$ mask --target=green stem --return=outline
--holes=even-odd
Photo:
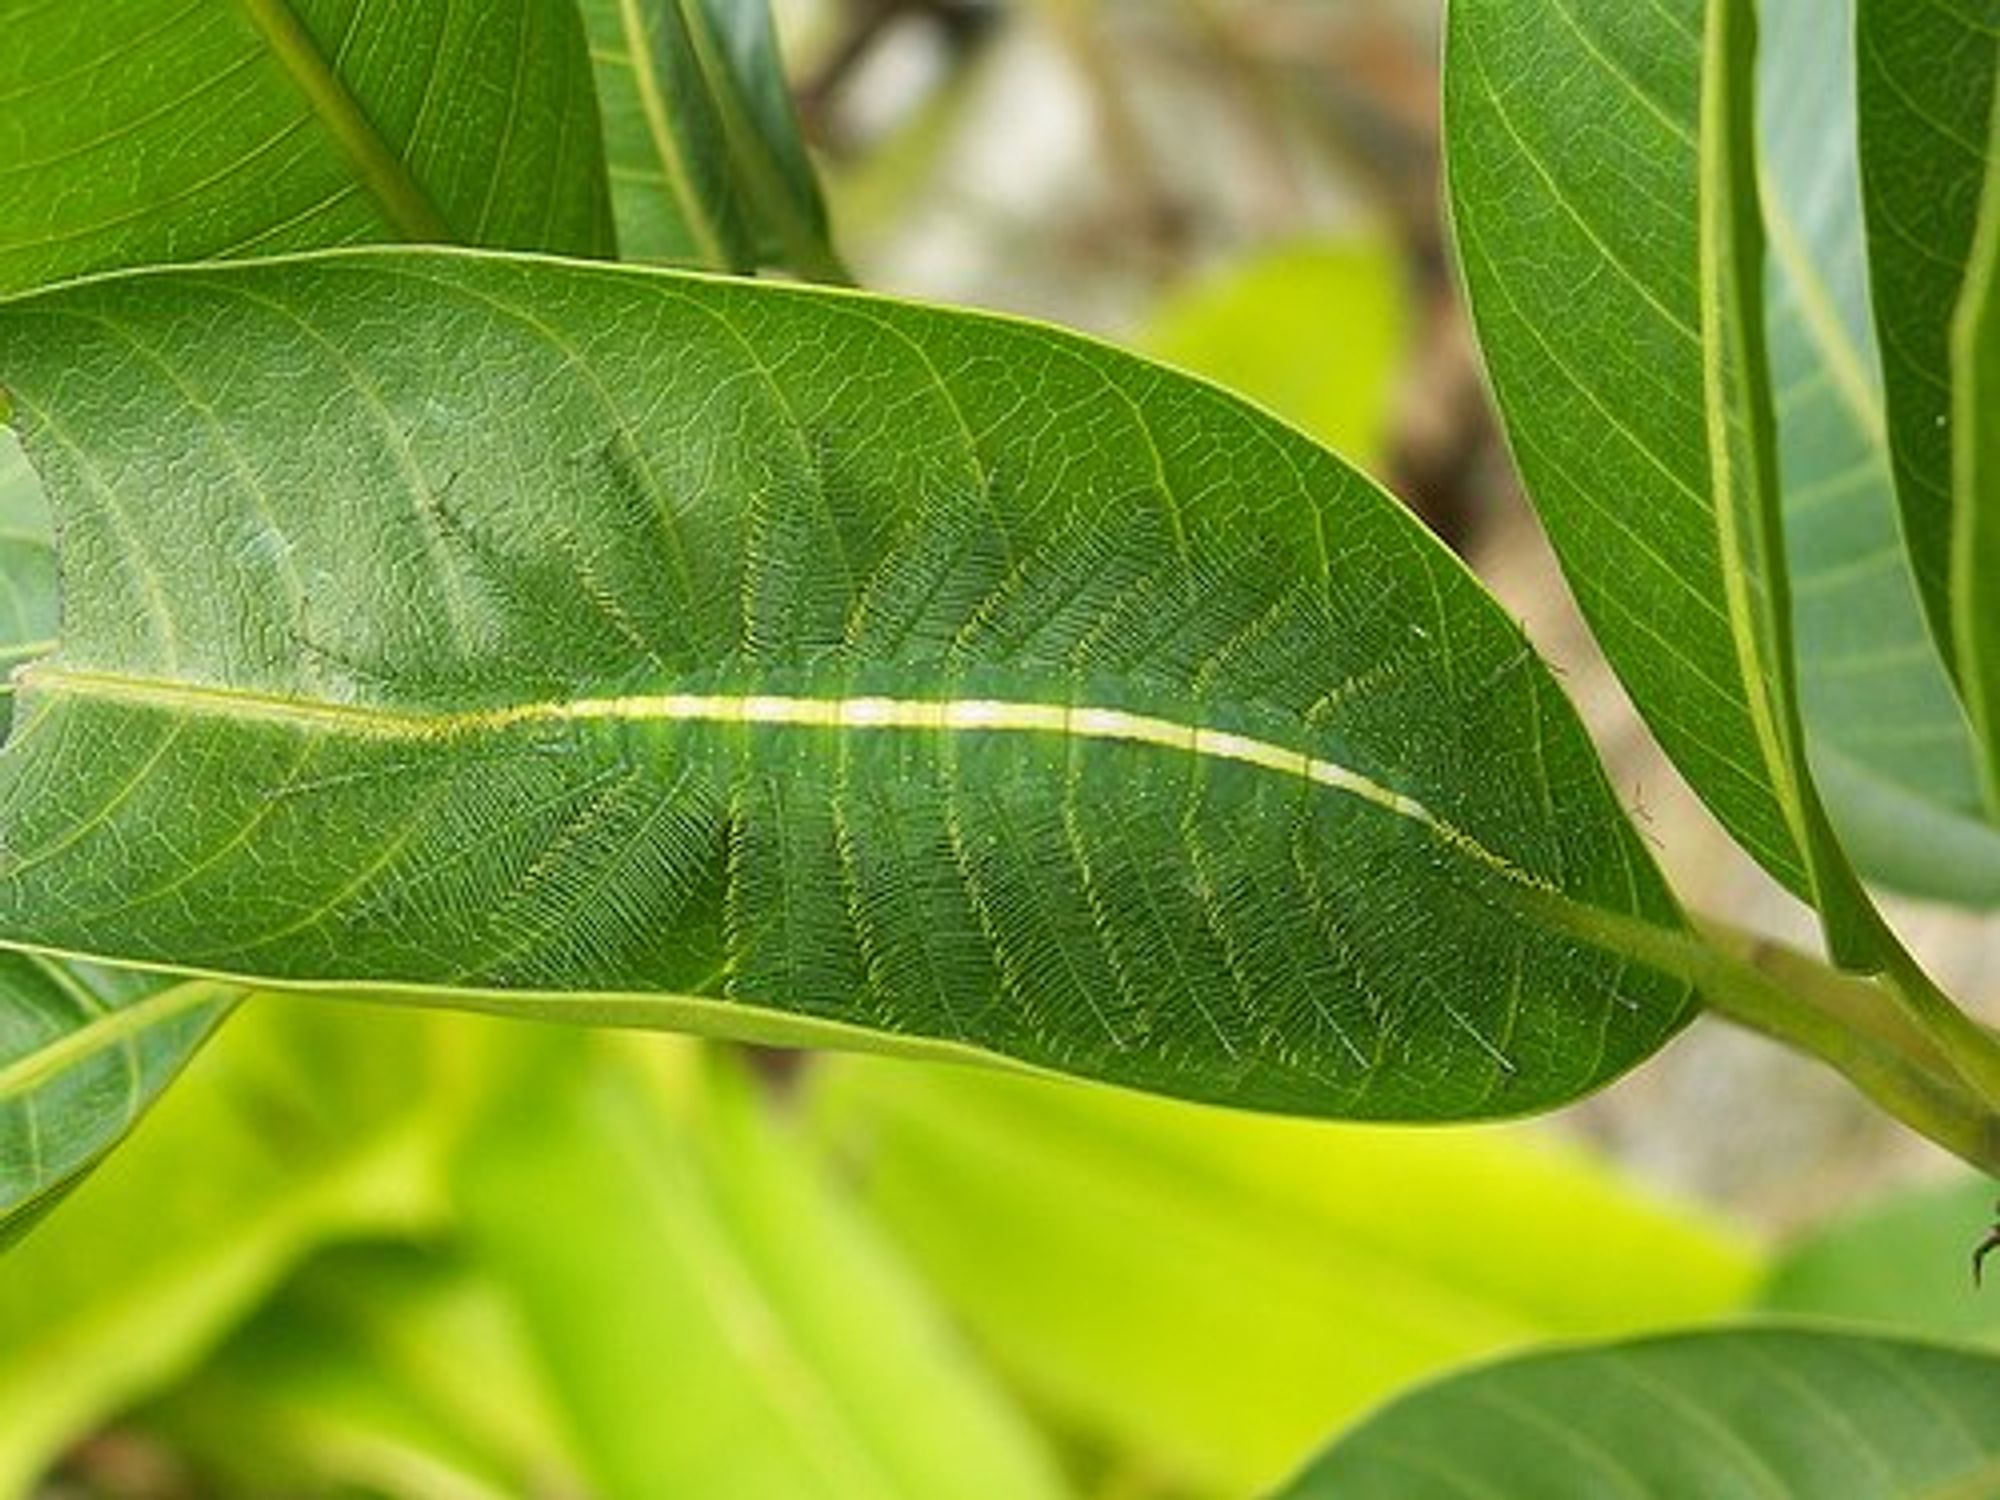
[[[1979,1073],[2000,1051],[2000,1038],[1950,1006],[1976,1039],[1978,1059],[1967,1059],[1963,1037],[1943,1038],[1914,1022],[1899,985],[1888,979],[1850,976],[1795,950],[1718,923],[1702,923],[1713,958],[1694,979],[1709,1010],[1823,1059],[1894,1117],[1993,1176],[2000,1177],[2000,1090],[1976,1083]]]
[[[1826,1061],[1893,1117],[1986,1172],[2000,1178],[2000,1086],[1983,1081],[2000,1075],[2000,1037],[1960,1011],[1931,986],[1924,1009],[1915,1008],[1897,977],[1848,974],[1796,950],[1718,922],[1701,922],[1696,930],[1679,930],[1550,897],[1534,902],[1542,914],[1590,943],[1689,982],[1710,1011]],[[1932,1005],[1940,1005],[1958,1019],[1947,1028],[1930,1024]]]

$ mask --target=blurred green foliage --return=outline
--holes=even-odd
[[[1397,247],[1383,236],[1357,234],[1343,239],[1299,241],[1249,255],[1179,287],[1165,296],[1135,343],[1154,356],[1246,395],[1361,467],[1379,471],[1388,446],[1397,371],[1410,331],[1404,268]]]
[[[1610,1334],[1713,1317],[1740,1306],[1756,1277],[1756,1255],[1732,1235],[1640,1196],[1582,1153],[1541,1131],[1508,1125],[1417,1131],[1231,1113],[1068,1084],[840,1058],[814,1072],[810,1098],[822,1133],[851,1165],[859,1190],[948,1303],[1031,1395],[1119,1468],[1170,1481],[1174,1493],[1244,1495],[1281,1479],[1325,1432],[1414,1379],[1475,1357],[1545,1339]]]
[[[1574,1149],[1518,1127],[1412,1132],[1302,1124],[964,1070],[858,1059],[822,1061],[796,1086],[699,1044],[259,997],[194,1065],[201,1086],[178,1091],[10,1260],[0,1295],[0,1493],[21,1493],[62,1446],[118,1416],[205,1494],[358,1493],[436,1500],[519,1495],[922,1496],[1246,1495],[1284,1474],[1328,1429],[1418,1374],[1546,1337],[1663,1326],[1738,1306],[1759,1274],[1756,1255],[1730,1235],[1636,1195]]]

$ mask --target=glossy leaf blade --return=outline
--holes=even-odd
[[[599,255],[612,249],[610,214],[585,45],[573,7],[562,0],[511,0],[465,8],[431,0],[368,7],[359,0],[263,0],[189,6],[164,0],[122,5],[116,26],[98,9],[16,3],[0,20],[7,32],[0,77],[0,292],[106,268],[247,255],[377,239],[448,240]]]
[[[1671,926],[1678,920],[1569,709],[1517,630],[1451,557],[1379,491],[1301,437],[1207,386],[1048,328],[822,292],[443,252],[365,252],[84,283],[0,307],[0,368],[65,527],[65,642],[22,679],[21,723],[0,762],[0,931],[13,942],[289,984],[396,987],[443,1000],[773,1037],[976,1054],[1247,1106],[1390,1117],[1526,1111],[1593,1087],[1656,1048],[1688,1015],[1686,989],[1574,940],[1608,914]],[[158,809],[198,820],[165,838]],[[171,483],[173,511],[136,502]]]
[[[1950,599],[1953,437],[1950,332],[1972,250],[1981,194],[1996,147],[1991,130],[1996,73],[2000,71],[2000,4],[1993,0],[1856,0],[1857,93],[1861,172],[1869,238],[1870,281],[1875,318],[1882,346],[1889,432],[1903,530],[1932,633],[1947,655],[1956,650]]]
[[[1762,256],[1750,117],[1751,15],[1742,0],[1676,0],[1640,7],[1600,0],[1455,0],[1448,32],[1446,107],[1451,193],[1458,248],[1487,365],[1519,466],[1579,602],[1613,665],[1671,757],[1740,843],[1779,880],[1821,907],[1836,949],[1853,958],[1869,939],[1866,906],[1820,811],[1805,761],[1791,679],[1787,582],[1781,550],[1762,328]]]
[[[2000,1355],[1949,1346],[1817,1331],[1754,1328],[1679,1335],[1609,1346],[1531,1355],[1450,1378],[1396,1402],[1340,1439],[1281,1494],[1283,1500],[1599,1500],[1615,1495],[1661,1500],[1822,1500],[1975,1500],[2000,1486]]]
[[[1916,893],[1972,904],[2000,904],[2000,830],[1981,809],[1977,753],[1953,684],[1930,634],[1901,537],[1869,293],[1855,136],[1853,8],[1849,0],[1765,0],[1760,55],[1759,120],[1769,241],[1768,308],[1800,696],[1814,769],[1843,842],[1864,874]]]
[[[581,0],[590,39],[622,251],[626,259],[746,272],[768,265],[784,266],[815,279],[843,279],[831,249],[825,208],[798,129],[767,0]]]
[[[805,1082],[815,1122],[871,1210],[982,1348],[1113,1473],[1144,1470],[1168,1493],[1258,1494],[1290,1472],[1323,1434],[1418,1380],[1470,1359],[1556,1338],[1602,1337],[1725,1315],[1740,1308],[1756,1271],[1752,1252],[1707,1223],[1640,1198],[1595,1161],[1530,1127],[1412,1131],[1237,1115],[1055,1082],[847,1058],[824,1060]]]

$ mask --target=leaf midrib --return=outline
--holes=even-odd
[[[1269,740],[1107,706],[994,698],[835,697],[750,693],[665,693],[532,701],[445,712],[292,697],[229,686],[36,664],[16,673],[16,686],[48,695],[109,701],[178,714],[250,721],[385,740],[437,742],[528,725],[595,722],[726,725],[931,733],[1038,733],[1178,751],[1199,758],[1238,763],[1326,787],[1423,825],[1450,847],[1524,886],[1555,895],[1559,889],[1433,812],[1424,803],[1347,766]]]
[[[411,241],[448,241],[457,238],[439,208],[329,65],[317,42],[286,0],[238,0],[241,10],[305,98],[323,127],[345,154],[395,230]]]
[[[123,1007],[108,1010],[50,1043],[0,1066],[0,1101],[20,1097],[73,1062],[130,1039],[153,1025],[164,1022],[184,1012],[225,997],[228,986],[204,979],[175,984]]]
[[[1769,251],[1791,282],[1802,320],[1822,357],[1842,401],[1863,430],[1870,451],[1886,466],[1889,457],[1885,413],[1860,347],[1842,322],[1823,274],[1813,260],[1788,209],[1775,192],[1766,192],[1760,196]],[[1768,165],[1762,171],[1767,181],[1776,179]]]

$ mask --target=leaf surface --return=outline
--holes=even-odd
[[[1456,241],[1488,369],[1520,469],[1594,633],[1665,749],[1739,842],[1776,878],[1820,908],[1837,955],[1870,960],[1877,926],[1820,809],[1805,757],[1791,667],[1788,583],[1779,530],[1776,458],[1762,311],[1763,256],[1754,167],[1752,18],[1745,0],[1665,0],[1639,7],[1605,0],[1457,0],[1451,11],[1446,68],[1446,125]]]
[[[13,669],[47,650],[54,642],[58,620],[57,570],[55,548],[46,504],[37,478],[11,431],[0,428],[0,674],[11,674]],[[4,729],[11,717],[12,677],[0,681],[0,729]]]
[[[767,0],[581,0],[600,98],[613,198],[624,258],[736,272],[781,265],[813,279],[843,280],[815,173],[801,138]]]
[[[1974,904],[2000,903],[2000,831],[1982,810],[1976,750],[1962,708],[1923,614],[1898,518],[1869,292],[1855,138],[1853,15],[1850,0],[1767,0],[1762,9],[1759,121],[1770,244],[1768,313],[1800,695],[1815,770],[1841,838],[1864,873],[1912,892]]]
[[[1113,1473],[1145,1471],[1175,1493],[1251,1494],[1284,1477],[1322,1434],[1411,1383],[1468,1359],[1553,1338],[1600,1337],[1723,1315],[1740,1308],[1758,1268],[1752,1252],[1705,1222],[1644,1200],[1575,1148],[1522,1126],[1417,1131],[1234,1115],[1055,1082],[844,1058],[823,1060],[806,1080],[813,1120],[871,1209],[982,1348]]]
[[[1950,587],[1953,522],[1951,329],[1974,244],[1981,194],[1996,150],[1992,129],[1996,71],[2000,71],[2000,4],[1995,0],[1857,0],[1856,70],[1861,173],[1869,241],[1870,282],[1875,320],[1882,347],[1888,428],[1904,535],[1933,635],[1948,654],[1955,649]]]
[[[1639,1500],[1974,1500],[2000,1486],[2000,1355],[1880,1337],[1775,1328],[1752,1328],[1676,1335],[1602,1347],[1533,1354],[1449,1378],[1397,1401],[1340,1439],[1281,1494],[1281,1500]]]
[[[82,283],[0,307],[0,364],[64,531],[64,643],[21,678],[20,724],[0,761],[0,931],[16,943],[283,984],[392,989],[443,1002],[1016,1061],[1261,1108],[1404,1118],[1522,1111],[1592,1088],[1658,1046],[1688,1015],[1687,990],[1576,939],[1611,919],[1678,920],[1571,712],[1517,630],[1450,556],[1379,491],[1302,438],[1216,390],[1044,327],[822,292],[436,251],[364,251]],[[170,483],[174,507],[138,504]]]
[[[446,240],[583,254],[609,254],[614,237],[586,45],[574,7],[565,0],[499,0],[470,7],[437,0],[255,0],[190,6],[173,0],[129,0],[112,26],[97,7],[13,3],[6,17],[0,70],[0,293],[57,281],[95,270],[260,254],[369,240]]]

